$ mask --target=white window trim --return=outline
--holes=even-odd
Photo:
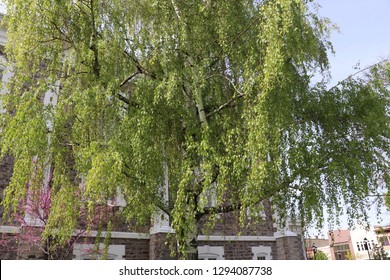
[[[264,256],[266,260],[272,260],[272,256],[271,254],[272,248],[268,246],[260,246],[256,247],[252,247],[253,260],[257,260],[259,256]]]
[[[224,247],[222,246],[213,246],[206,245],[202,246],[198,246],[198,259],[202,259],[207,260],[209,259],[224,260]]]
[[[94,255],[90,252],[95,249],[96,244],[76,244],[78,243],[74,244],[73,250],[74,260],[81,260],[90,259]],[[107,259],[114,260],[124,260],[125,250],[125,245],[109,245],[107,255]],[[99,244],[99,250],[103,250],[105,245],[103,244]]]

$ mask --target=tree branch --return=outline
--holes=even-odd
[[[130,100],[127,98],[123,96],[119,93],[117,93],[117,95],[118,99],[127,104],[128,105],[130,105]]]
[[[207,77],[206,76],[206,80],[215,77],[221,77],[227,80],[231,85],[235,91],[239,95],[235,95],[229,100],[225,103],[221,105],[217,108],[211,112],[207,114],[206,115],[207,118],[213,115],[230,106],[233,102],[242,97],[245,96],[245,93],[244,93],[237,89],[237,88],[234,84],[226,75],[220,74],[214,74]]]
[[[121,83],[119,86],[122,87],[128,82],[132,79],[139,74],[141,73],[138,71],[136,72],[135,73],[131,75],[122,82]]]
[[[178,19],[181,20],[180,11],[175,1],[173,0],[171,0],[171,2],[175,12]]]
[[[350,75],[346,78],[340,81],[335,85],[328,90],[329,91],[330,91],[342,84],[344,82],[359,74],[368,70],[369,70],[374,67],[390,61],[389,59],[384,59],[376,63],[366,67],[365,68],[358,71]]]
[[[204,207],[201,211],[197,211],[195,215],[195,219],[199,220],[204,216],[214,214],[227,213],[246,208],[250,206],[249,204],[243,204],[240,200],[239,202],[233,203],[226,205],[220,205],[212,207]],[[280,191],[286,188],[290,188],[297,189],[296,186],[291,186],[292,181],[290,178],[289,180],[285,182],[280,184],[279,187],[272,190],[264,193],[258,200],[250,204],[255,205],[271,197]]]
[[[152,72],[147,71],[144,67],[142,67],[138,60],[133,57],[130,53],[125,50],[124,49],[124,53],[136,64],[137,72],[138,72],[145,75],[150,77],[154,79],[156,79],[156,74]]]
[[[244,94],[240,94],[233,97],[225,103],[221,105],[217,108],[211,112],[206,115],[207,119],[208,118],[217,113],[228,107],[239,98],[240,98],[244,96]]]

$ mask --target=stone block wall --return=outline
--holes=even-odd
[[[150,236],[149,251],[150,253],[149,258],[152,260],[165,260],[176,259],[177,257],[171,255],[171,249],[169,244],[171,243],[167,238],[168,234],[166,233],[157,233],[155,234],[151,234]],[[173,248],[174,251],[177,248]]]
[[[301,240],[300,236],[295,237],[293,236],[285,236],[287,237],[282,237],[278,238],[276,242],[277,258],[279,260],[301,260],[305,259],[304,255],[303,244]]]

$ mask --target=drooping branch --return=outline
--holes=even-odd
[[[253,25],[258,21],[260,20],[260,12],[259,15],[254,17],[250,23],[229,42],[226,44],[227,48],[229,48],[233,46],[235,42],[239,40],[244,34],[248,32]],[[210,63],[209,68],[211,68],[221,59],[226,57],[227,56],[223,55],[224,49],[221,49],[215,59]]]
[[[171,215],[171,208],[166,203],[162,201],[160,196],[156,193],[152,195],[154,202],[155,206],[161,210],[165,213],[170,217]],[[139,180],[138,178],[124,170],[122,170],[123,175],[124,175],[128,178],[137,181],[144,187],[146,186],[144,181]],[[128,169],[128,166],[125,162],[125,165]]]

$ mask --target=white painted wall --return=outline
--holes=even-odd
[[[365,250],[364,249],[364,239],[365,237],[369,241],[371,250],[369,252],[372,259],[372,254],[373,244],[376,245],[378,244],[377,238],[373,227],[370,227],[368,231],[362,227],[354,229],[350,231],[351,240],[356,259],[361,260],[365,259],[369,259],[369,255],[367,251]]]

